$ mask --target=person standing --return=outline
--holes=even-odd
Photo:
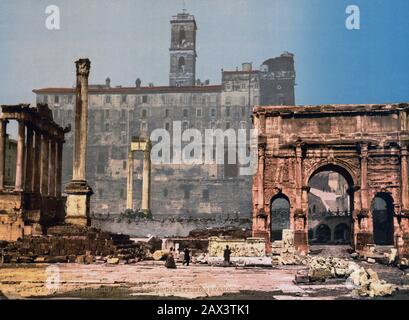
[[[167,258],[165,263],[165,267],[168,268],[172,269],[176,269],[176,264],[174,256],[174,249],[175,248],[171,247],[169,253],[168,251]]]
[[[184,256],[183,265],[187,264],[185,265],[189,266],[190,260],[190,251],[188,247],[187,246],[184,250]]]
[[[228,245],[226,245],[226,249],[224,251],[224,264],[226,265],[230,265],[230,259],[231,251]]]

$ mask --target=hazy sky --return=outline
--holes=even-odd
[[[351,103],[372,103],[409,101],[409,0],[185,0],[187,10],[196,17],[198,26],[197,43],[197,77],[203,80],[210,79],[213,84],[221,82],[221,68],[232,69],[246,61],[253,62],[257,68],[264,60],[278,55],[285,50],[295,54],[297,75],[296,104]],[[92,60],[91,83],[104,83],[104,79],[109,75],[112,85],[133,86],[136,78],[140,77],[145,85],[150,81],[158,85],[167,85],[169,67],[170,17],[183,9],[184,0],[0,0],[0,59],[1,63],[0,84],[0,104],[30,102],[34,99],[33,88],[73,85],[75,73],[74,60],[80,57],[88,57]],[[45,8],[51,4],[59,6],[61,17],[61,30],[51,31],[45,27]],[[346,7],[351,4],[359,5],[361,12],[361,29],[352,31],[345,28]]]

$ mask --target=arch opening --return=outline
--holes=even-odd
[[[330,164],[321,167],[312,174],[308,182],[309,189],[308,198],[308,224],[309,228],[308,237],[311,244],[329,245],[330,244],[351,244],[352,219],[353,205],[354,204],[353,197],[352,188],[354,184],[353,179],[347,170],[340,166]]]
[[[385,193],[378,193],[374,198],[371,205],[371,209],[373,222],[373,229],[374,243],[377,245],[394,245],[394,211],[393,198],[389,194]]]
[[[290,229],[290,203],[288,197],[281,193],[272,198],[270,205],[270,226],[271,240],[274,241],[278,240],[282,240],[282,229]]]

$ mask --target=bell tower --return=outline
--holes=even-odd
[[[170,63],[169,86],[195,86],[196,56],[197,58],[196,49],[196,34],[197,28],[195,18],[184,10],[183,13],[180,13],[172,17],[171,24],[171,36],[170,57]]]

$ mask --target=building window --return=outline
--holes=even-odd
[[[203,200],[208,201],[209,199],[209,190],[205,189],[206,190],[203,190],[202,196]]]
[[[182,124],[182,130],[187,130],[189,125],[190,124],[186,121],[185,120]]]
[[[121,131],[126,131],[126,123],[121,123],[120,125]]]
[[[67,117],[70,121],[72,118],[72,110],[68,110],[67,115]]]
[[[183,117],[188,117],[188,109],[184,109],[183,112]]]
[[[168,190],[165,188],[163,191],[163,195],[165,198],[168,197]]]
[[[146,122],[141,122],[141,131],[146,132],[148,128],[148,126]]]
[[[166,129],[164,130],[170,131],[170,123],[168,122],[166,122],[164,128]]]
[[[73,102],[73,96],[71,95],[70,94],[67,98],[67,102],[70,104],[74,103]]]
[[[246,122],[245,121],[241,121],[240,124],[240,128],[242,129],[246,129]]]
[[[184,199],[186,200],[190,199],[190,190],[188,189],[184,189]]]
[[[184,72],[185,68],[185,59],[183,56],[179,58],[178,63],[178,69],[180,72]]]
[[[149,96],[146,95],[142,96],[142,103],[148,103],[148,97]]]
[[[109,104],[110,102],[111,104],[111,97],[112,96],[109,95],[105,96],[105,103]]]
[[[120,199],[123,199],[124,197],[124,191],[121,187],[120,192]]]
[[[46,95],[44,95],[43,99],[44,103],[48,103],[48,96]]]
[[[179,34],[179,44],[183,44],[185,42],[186,38],[186,33],[184,28],[183,25],[180,29]]]
[[[108,132],[109,132],[110,126],[109,128],[109,123],[106,123],[105,126],[105,131]]]
[[[125,104],[126,104],[127,100],[127,96],[126,95],[122,95],[121,100],[122,103]]]
[[[246,114],[246,107],[243,106],[241,109],[241,114],[243,118]]]
[[[125,161],[123,161],[123,170],[126,170],[127,168],[127,162]]]
[[[197,109],[196,110],[196,116],[198,117],[202,117],[202,110],[203,109],[199,108]]]
[[[57,96],[54,96],[54,103],[57,104],[59,103],[59,96],[55,95]]]
[[[148,117],[147,116],[147,110],[145,109],[143,109],[141,113],[141,117],[144,118]]]
[[[166,109],[165,112],[165,117],[168,118],[170,114],[170,113],[169,109]]]
[[[121,119],[124,119],[122,120],[126,119],[126,111],[125,110],[121,110]]]
[[[97,174],[104,174],[105,172],[105,166],[102,164],[98,164],[97,167]]]
[[[211,110],[211,116],[214,117],[216,116],[216,110],[217,109],[213,108]]]
[[[230,115],[230,107],[226,107],[225,112],[227,117],[231,116]]]
[[[226,130],[230,129],[230,122],[226,122]]]
[[[105,117],[108,118],[109,118],[110,114],[110,111],[109,110],[105,110]]]

